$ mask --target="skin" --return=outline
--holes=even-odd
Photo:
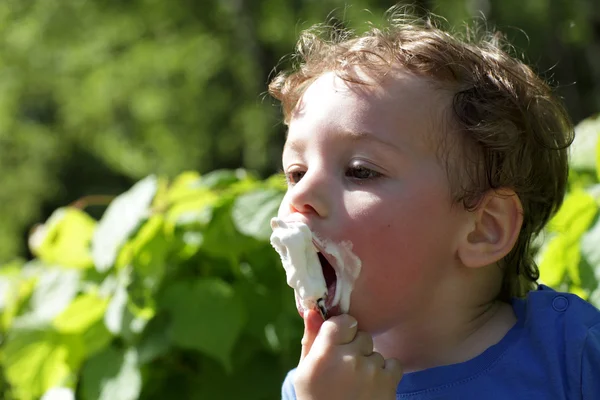
[[[495,263],[510,250],[520,227],[519,203],[515,196],[486,195],[476,213],[452,202],[447,174],[436,153],[436,145],[442,138],[443,114],[451,99],[449,94],[433,88],[427,80],[399,70],[381,82],[370,85],[349,84],[330,73],[325,73],[308,87],[292,116],[282,162],[290,186],[279,210],[279,218],[304,221],[318,236],[338,242],[351,241],[354,253],[362,260],[362,270],[352,294],[349,315],[335,316],[322,324],[312,313],[306,314],[302,357],[297,371],[295,386],[299,399],[393,399],[402,373],[465,361],[476,356],[500,340],[516,321],[510,306],[496,301],[502,275]]]

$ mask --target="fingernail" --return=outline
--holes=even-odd
[[[354,320],[349,326],[349,328],[353,328],[357,326],[358,323],[357,320]]]

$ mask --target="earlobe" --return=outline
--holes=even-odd
[[[518,237],[522,225],[523,217],[522,205],[519,198],[513,190],[505,189],[491,190],[487,192],[472,216],[471,225],[462,239],[458,251],[458,255],[464,266],[475,268],[492,264],[500,260],[510,252]]]

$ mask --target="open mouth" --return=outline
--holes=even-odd
[[[335,270],[331,264],[325,256],[320,252],[318,252],[318,257],[321,265],[324,278],[326,283],[327,291],[327,297],[325,300],[326,317],[339,313],[339,311],[336,311],[333,304],[335,299],[337,283],[337,275]]]

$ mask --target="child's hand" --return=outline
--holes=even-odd
[[[349,315],[335,316],[324,322],[317,311],[311,310],[304,314],[305,329],[302,345],[301,359],[297,369],[294,383],[297,399],[304,400],[367,399],[371,400],[396,399],[396,388],[402,376],[402,370],[398,361],[394,359],[384,360],[381,354],[373,352],[373,342],[371,336],[365,332],[357,331],[357,321]]]

